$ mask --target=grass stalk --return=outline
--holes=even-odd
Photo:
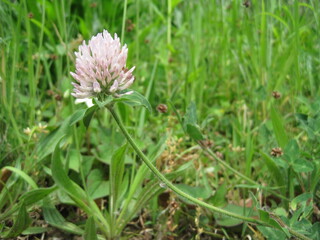
[[[125,31],[126,22],[127,10],[127,0],[124,0],[124,6],[123,13],[122,22],[121,37],[121,43],[123,46]]]

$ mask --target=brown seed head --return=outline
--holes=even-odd
[[[127,32],[130,32],[134,30],[135,26],[135,25],[129,18],[126,22],[126,28]]]
[[[251,5],[251,1],[247,0],[248,1],[243,2],[243,6],[247,8],[249,8]]]
[[[177,209],[179,206],[179,204],[175,201],[173,200],[171,203],[171,205],[173,209]]]
[[[30,11],[27,15],[28,18],[30,19],[34,17],[34,14],[31,12]]]
[[[283,152],[281,148],[279,147],[275,147],[277,148],[272,148],[271,153],[270,154],[275,157],[279,157],[283,155]]]
[[[158,112],[159,111],[161,113],[166,113],[168,109],[167,105],[163,104],[159,104],[156,108]]]
[[[47,89],[47,94],[48,96],[52,96],[56,93],[52,90],[50,89],[48,91]]]
[[[55,100],[60,101],[62,100],[62,96],[58,94],[55,95]]]
[[[281,97],[281,93],[278,92],[278,91],[274,91],[273,90],[272,95],[275,99],[279,99]]]

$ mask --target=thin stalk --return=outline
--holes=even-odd
[[[135,142],[130,135],[121,121],[119,117],[111,106],[107,106],[108,109],[117,123],[122,132],[126,138],[137,154],[154,174],[158,177],[161,182],[162,183],[163,183],[174,192],[180,196],[196,204],[197,205],[204,207],[213,211],[219,213],[235,218],[245,221],[260,225],[266,225],[265,223],[257,219],[252,218],[239,215],[219,208],[208,204],[189,195],[182,191],[171,183],[150,161],[143,153],[138,147]]]
[[[140,0],[137,0],[136,3],[136,22],[135,33],[136,49],[136,60],[137,64],[139,62],[140,44],[139,40],[140,26]]]
[[[293,177],[293,171],[291,165],[288,169],[288,197],[289,199],[293,199],[294,197],[294,192]]]
[[[171,45],[171,28],[172,8],[172,4],[171,0],[167,0],[167,39],[168,57],[168,62],[171,57],[171,49],[170,51]],[[171,67],[169,64],[166,68],[167,87],[168,92],[168,96],[171,96],[171,85],[172,79],[171,81],[172,76],[172,72]]]
[[[155,75],[157,69],[158,63],[158,59],[156,59],[154,63],[153,68],[151,74],[151,76],[148,84],[147,91],[145,95],[147,99],[149,99],[151,94],[151,91],[154,85]],[[141,137],[143,133],[143,126],[145,121],[146,115],[146,109],[142,107],[141,112],[138,125],[138,136]]]
[[[124,135],[129,143],[138,155],[153,173],[153,174],[157,176],[159,180],[163,183],[170,189],[178,195],[183,198],[187,199],[195,204],[208,209],[214,212],[218,213],[234,218],[238,219],[258,225],[261,225],[273,228],[273,226],[267,223],[260,220],[249,217],[239,215],[225,210],[211,205],[204,202],[185,193],[175,186],[158,170],[144,154],[139,148],[128,132],[117,114],[113,109],[112,105],[107,106],[107,107],[113,117]],[[305,240],[312,240],[307,237],[289,228],[288,226],[284,225],[284,226],[291,234],[300,239]]]
[[[28,48],[27,52],[28,72],[29,92],[29,103],[28,107],[29,119],[29,124],[30,126],[34,125],[35,115],[35,111],[36,87],[37,83],[34,74],[34,70],[33,49],[33,34],[30,23],[30,20],[27,18],[25,22],[25,25],[27,33],[27,43]],[[24,3],[24,11],[26,15],[28,11],[27,6],[27,2],[26,0],[22,3]]]
[[[8,116],[11,121],[12,126],[18,140],[20,146],[23,146],[23,140],[19,131],[19,128],[10,108],[3,107],[7,110],[7,114]]]
[[[38,52],[42,52],[43,41],[44,33],[45,20],[45,16],[46,10],[45,12],[46,6],[46,1],[44,0],[42,2],[42,12],[41,25],[41,29],[40,33],[39,42]],[[38,84],[41,72],[40,71],[40,63],[41,57],[39,56],[38,60],[37,58],[36,71],[36,75],[35,77],[36,85]]]
[[[122,22],[121,38],[121,45],[123,45],[125,30],[126,20],[127,4],[127,0],[125,0],[124,3],[123,17]]]

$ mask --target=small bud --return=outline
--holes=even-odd
[[[166,113],[168,109],[167,105],[163,104],[159,104],[156,109],[158,110],[156,111],[159,111],[161,113]]]
[[[277,148],[272,148],[271,153],[270,154],[275,157],[279,157],[283,155],[283,152],[281,148],[279,147],[275,147]]]
[[[48,96],[52,96],[55,95],[54,91],[50,89],[48,91],[47,89],[47,94]]]
[[[58,94],[57,94],[54,96],[55,100],[60,101],[62,100],[62,96]]]
[[[243,1],[243,6],[247,8],[249,8],[251,6],[251,2],[248,0],[244,2]]]
[[[39,123],[38,126],[40,130],[43,130],[47,128],[47,124],[42,125],[42,123]]]
[[[32,12],[29,12],[27,15],[28,18],[31,19],[35,16],[34,15]]]
[[[126,26],[126,31],[129,32],[133,31],[135,27],[135,25],[129,18],[126,22],[127,28]]]
[[[23,130],[23,131],[26,135],[30,135],[31,133],[31,129],[28,127]]]
[[[278,91],[274,91],[273,90],[272,95],[275,99],[279,99],[281,96],[281,95]]]
[[[63,93],[63,98],[65,98],[65,99],[69,97],[70,95],[70,93],[69,89],[67,90]],[[58,99],[57,98],[57,100],[58,100]]]
[[[179,204],[175,201],[173,200],[171,203],[171,205],[173,209],[177,209],[179,206]]]

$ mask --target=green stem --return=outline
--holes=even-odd
[[[127,0],[124,0],[124,7],[123,16],[122,23],[121,38],[121,45],[123,45],[125,30],[126,20],[127,4]]]
[[[258,225],[262,225],[273,228],[273,226],[269,224],[258,219],[256,219],[239,215],[222,209],[211,205],[204,202],[185,193],[175,186],[156,168],[138,147],[126,129],[122,122],[113,108],[112,105],[107,106],[107,107],[113,117],[124,135],[137,154],[154,174],[158,177],[158,179],[170,189],[178,195],[183,198],[187,199],[195,204],[203,207],[213,211],[214,212],[229,216],[238,219]],[[300,239],[305,240],[312,240],[307,237],[293,230],[286,226],[284,226],[291,234]]]
[[[180,196],[196,204],[197,205],[204,207],[213,211],[219,213],[235,218],[245,221],[261,225],[266,225],[265,223],[257,219],[255,219],[248,217],[243,216],[215,207],[189,195],[182,191],[171,183],[150,161],[143,153],[138,147],[122,123],[120,119],[114,110],[111,106],[107,106],[110,112],[120,128],[122,132],[125,136],[127,140],[136,152],[137,154],[154,174],[159,178],[159,180],[174,192]]]
[[[294,174],[291,166],[289,166],[288,171],[288,197],[289,199],[293,199],[294,197],[294,191],[293,178],[293,174]]]

